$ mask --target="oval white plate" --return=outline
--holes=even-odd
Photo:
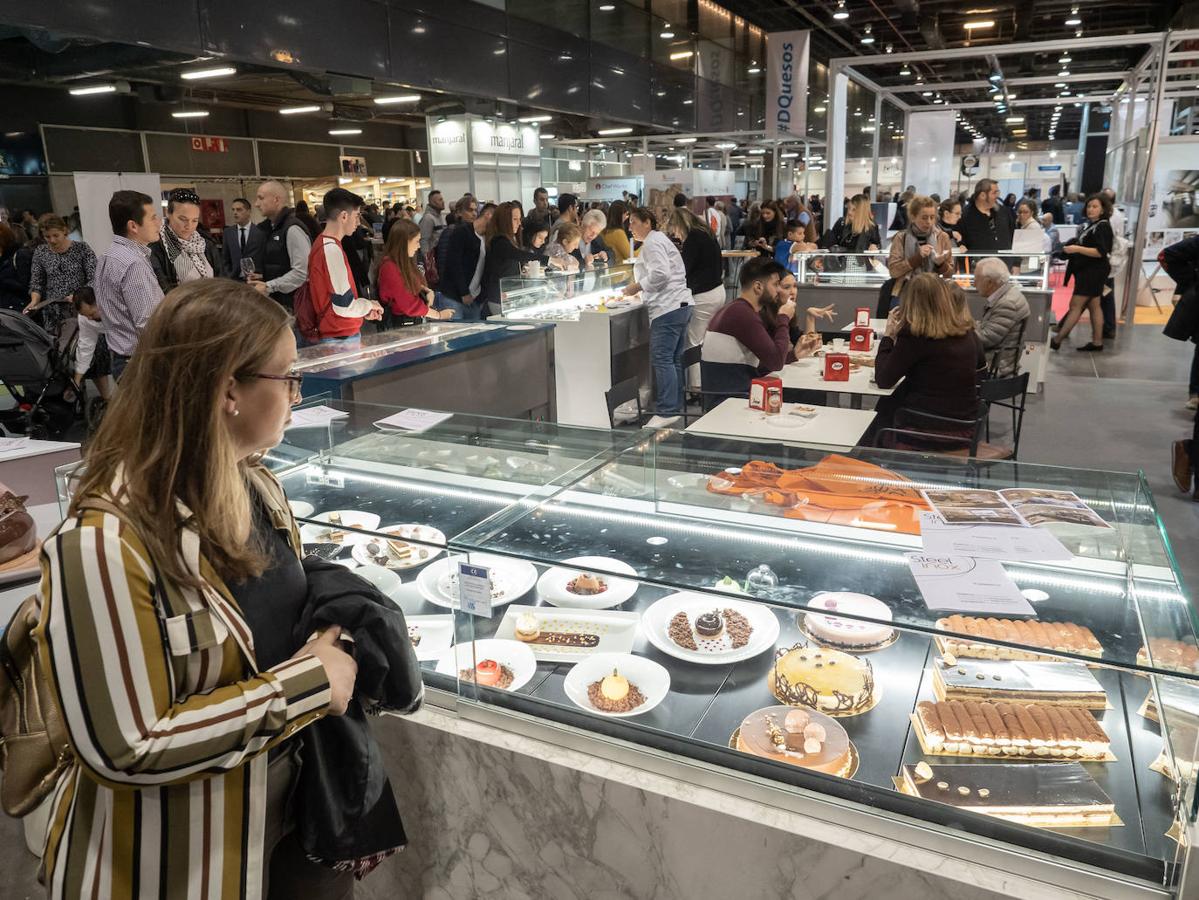
[[[537,664],[534,655],[527,645],[513,640],[485,639],[471,643],[457,644],[439,657],[436,670],[440,674],[457,678],[460,670],[473,668],[479,661],[491,659],[512,670],[514,681],[506,690],[514,691],[528,683],[535,673]]]
[[[746,660],[774,648],[780,632],[779,622],[769,607],[759,603],[742,601],[728,596],[712,597],[695,593],[681,592],[661,598],[643,613],[642,626],[647,639],[662,652],[680,659],[701,664],[720,665]],[[744,615],[754,630],[747,645],[738,649],[712,652],[688,649],[676,644],[668,637],[670,619],[679,612],[686,612],[693,622],[697,615],[719,609],[730,608]]]
[[[565,677],[563,687],[570,700],[583,709],[601,715],[613,717],[632,717],[648,712],[658,705],[667,696],[670,686],[670,675],[666,668],[647,658],[628,654],[606,653],[592,655],[577,663]],[[588,696],[588,686],[612,673],[614,668],[640,690],[646,701],[636,709],[623,713],[605,712],[592,705]]]
[[[370,535],[348,531],[355,527],[368,531],[378,529],[381,518],[378,514],[351,510],[335,510],[317,514],[313,517],[317,522],[327,523],[331,515],[340,515],[343,524],[336,528],[349,532],[342,544],[348,546],[366,543],[371,540]],[[303,543],[317,543],[328,542],[326,533],[331,526],[325,525],[304,524],[301,528],[301,538]]]
[[[492,606],[501,606],[518,599],[532,589],[537,581],[537,569],[531,564],[522,560],[515,560],[487,554],[472,554],[470,560],[472,564],[489,567],[493,580],[499,579],[504,589],[502,593],[492,599]],[[417,578],[417,586],[423,598],[434,605],[454,609],[459,605],[456,590],[451,594],[444,590],[446,581],[452,574],[456,580],[457,565],[460,557],[443,558],[424,568]]]
[[[303,501],[288,501],[293,515],[298,518],[310,518],[315,510],[313,504]]]
[[[636,571],[628,564],[618,559],[596,556],[584,556],[565,560],[566,565],[554,567],[543,573],[537,583],[538,594],[549,604],[557,607],[587,609],[608,609],[624,603],[634,595],[638,588],[638,582],[602,574],[609,588],[601,594],[589,596],[576,595],[567,589],[567,584],[580,573],[581,569],[571,568],[572,565],[596,570],[600,573],[616,572],[635,577]]]
[[[414,545],[414,550],[428,550],[428,555],[421,559],[416,552],[409,560],[391,560],[385,568],[396,570],[409,569],[424,565],[439,556],[444,551],[427,545],[436,544],[443,548],[446,544],[446,538],[443,532],[433,527],[416,524],[403,524],[377,528],[380,533],[392,535],[400,539],[421,541],[426,543]],[[353,557],[363,565],[379,565],[373,561],[367,546],[371,540],[358,544],[354,544],[351,551]]]
[[[359,575],[378,588],[380,592],[389,597],[402,585],[402,579],[396,573],[384,567],[373,564],[364,564],[353,570],[355,574]]]
[[[764,423],[770,427],[784,430],[801,428],[809,423],[811,419],[795,415],[781,414],[775,414],[764,417]]]

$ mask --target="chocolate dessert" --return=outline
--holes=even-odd
[[[696,618],[695,625],[695,630],[700,636],[707,637],[715,637],[721,634],[724,629],[724,624],[718,611],[711,612],[702,614]]]
[[[586,573],[582,573],[567,583],[567,590],[574,594],[582,596],[592,596],[600,594],[607,590],[607,585],[604,579],[598,576]]]

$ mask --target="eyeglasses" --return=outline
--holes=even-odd
[[[248,373],[242,377],[262,379],[274,381],[285,381],[290,383],[291,399],[293,403],[299,400],[302,395],[301,391],[303,379],[303,375],[297,374],[278,375],[261,373]]]

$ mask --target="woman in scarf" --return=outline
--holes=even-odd
[[[203,278],[226,276],[221,260],[222,256],[215,243],[200,230],[200,199],[192,189],[174,189],[168,195],[167,215],[160,240],[149,245],[151,262],[164,294],[182,283]]]
[[[889,274],[893,279],[891,307],[896,306],[899,302],[902,290],[914,273],[931,272],[947,277],[953,274],[953,256],[952,241],[946,233],[937,228],[938,203],[928,196],[916,196],[907,205],[908,227],[892,238],[888,261]]]

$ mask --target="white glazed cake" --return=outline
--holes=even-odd
[[[805,617],[804,626],[811,636],[822,643],[848,649],[867,649],[876,647],[889,641],[893,634],[893,629],[888,625],[854,619],[850,619],[830,614],[836,612],[845,612],[888,622],[892,619],[891,611],[886,605],[872,596],[848,592],[823,592],[813,597],[809,602],[809,608],[821,612],[808,612]]]

